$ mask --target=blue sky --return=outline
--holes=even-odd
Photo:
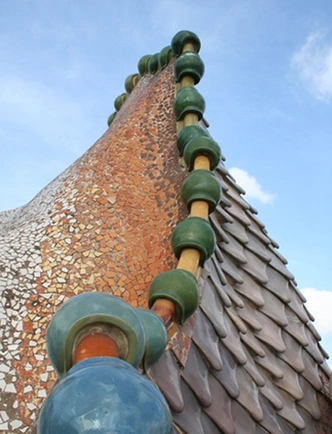
[[[205,98],[207,106],[205,116],[209,122],[211,134],[220,145],[227,159],[226,164],[247,192],[246,198],[259,212],[258,217],[265,223],[270,236],[280,244],[280,252],[289,260],[289,267],[308,299],[308,308],[316,317],[316,327],[324,336],[323,345],[332,355],[332,283],[330,273],[332,207],[330,198],[332,181],[331,159],[332,111],[332,2],[328,0],[311,1],[307,0],[204,0],[119,1],[111,0],[2,0],[0,7],[0,212],[26,204],[47,184],[84,153],[105,131],[107,117],[114,111],[113,104],[115,98],[124,91],[124,80],[128,75],[137,71],[137,62],[142,55],[158,52],[169,43],[178,30],[187,29],[196,32],[202,41],[201,55],[207,70],[198,88]]]

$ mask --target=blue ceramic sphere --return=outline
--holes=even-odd
[[[67,375],[53,390],[43,405],[39,418],[37,434],[172,434],[172,419],[165,399],[153,384],[137,372],[135,368],[122,360],[109,357],[98,357],[82,361],[70,369]]]

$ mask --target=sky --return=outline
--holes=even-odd
[[[186,29],[197,33],[202,43],[201,56],[205,66],[205,75],[197,88],[204,97],[207,105],[205,116],[210,125],[210,133],[219,144],[226,159],[226,166],[247,193],[245,197],[258,211],[258,216],[265,224],[269,234],[280,246],[280,251],[289,261],[288,267],[307,299],[307,307],[316,318],[315,325],[323,337],[322,345],[332,356],[332,330],[331,227],[332,203],[330,199],[332,180],[331,160],[332,114],[332,2],[328,0],[203,0],[140,0],[1,0],[0,5],[0,212],[26,204],[44,187],[85,152],[106,130],[108,116],[114,112],[114,99],[124,91],[124,81],[127,76],[137,72],[137,62],[144,54],[154,54],[170,43],[175,32]]]

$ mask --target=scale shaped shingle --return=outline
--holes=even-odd
[[[324,364],[326,355],[318,343],[320,336],[311,323],[312,318],[303,303],[305,299],[296,286],[294,276],[286,269],[287,260],[276,250],[278,245],[268,236],[263,223],[255,216],[251,207],[241,196],[243,192],[230,177],[222,162],[216,173],[223,188],[224,198],[209,219],[218,239],[215,253],[204,267],[200,285],[202,296],[193,337],[193,342],[186,367],[180,373],[186,384],[186,392],[183,396],[185,410],[181,413],[174,414],[176,424],[187,434],[199,433],[274,434],[291,434],[298,431],[316,434],[316,422],[321,418],[316,393],[322,389],[322,380],[319,374],[319,365]],[[186,409],[187,401],[190,409],[196,411],[195,419],[185,424],[191,413]]]

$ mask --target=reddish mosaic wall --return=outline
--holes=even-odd
[[[16,281],[14,273],[5,275],[2,284],[8,288],[8,283],[18,289],[16,300],[11,306],[16,323],[20,325],[17,337],[17,352],[14,358],[3,361],[0,365],[0,379],[3,372],[4,397],[0,405],[0,432],[25,432],[36,417],[43,400],[55,382],[55,375],[45,356],[45,331],[50,318],[63,301],[83,291],[101,291],[120,296],[134,307],[147,307],[147,293],[151,279],[161,272],[174,267],[175,259],[171,249],[170,240],[173,229],[187,214],[184,206],[179,198],[179,187],[186,174],[179,164],[176,143],[176,124],[173,112],[175,89],[172,63],[166,70],[154,76],[143,77],[119,113],[110,128],[100,140],[32,202],[22,209],[0,215],[0,222],[4,226],[3,245],[9,246],[9,253],[0,259],[4,270],[12,251],[22,251],[25,242],[23,235],[17,232],[19,227],[32,238],[27,250],[26,259],[16,266]],[[10,347],[10,338],[16,327],[8,326],[5,351]],[[8,318],[7,299],[3,305],[3,316]],[[33,253],[37,261],[28,265]],[[13,301],[13,292],[9,290],[8,297]]]

